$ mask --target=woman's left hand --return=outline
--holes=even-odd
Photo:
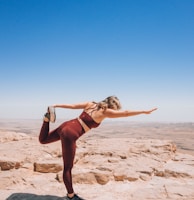
[[[153,108],[153,109],[146,111],[143,112],[146,114],[150,114],[154,111],[158,109],[159,108]]]

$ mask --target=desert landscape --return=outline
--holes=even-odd
[[[73,172],[74,189],[76,193],[87,200],[136,200],[157,199],[190,200],[194,199],[194,123],[166,123],[122,121],[106,120],[98,129],[94,129],[82,136],[77,142],[77,150]],[[37,141],[42,120],[0,120],[0,199],[3,200],[28,200],[33,199],[38,200],[59,200],[65,199],[66,191],[62,179],[62,172],[63,166],[62,162],[60,142],[47,145],[42,145]],[[58,119],[56,124],[51,124],[51,129],[56,127],[63,121]]]

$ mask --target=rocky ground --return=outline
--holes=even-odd
[[[81,196],[87,200],[119,200],[123,199],[130,200],[136,200],[157,199],[190,200],[194,199],[194,156],[177,151],[176,144],[170,140],[148,139],[139,138],[119,137],[108,138],[102,137],[93,137],[85,135],[77,143],[77,150],[73,172],[74,190]],[[65,196],[66,192],[62,179],[62,163],[60,142],[47,145],[40,145],[36,136],[9,130],[0,130],[0,200],[11,200],[15,199],[22,200],[28,200],[32,199],[37,200],[58,200]]]

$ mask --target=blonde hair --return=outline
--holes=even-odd
[[[108,97],[102,101],[98,103],[98,108],[99,108],[108,109],[106,108],[117,110],[121,109],[121,105],[119,99],[115,96],[110,96]]]

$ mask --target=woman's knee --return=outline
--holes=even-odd
[[[39,137],[39,142],[42,144],[46,144],[46,142],[44,138]]]

